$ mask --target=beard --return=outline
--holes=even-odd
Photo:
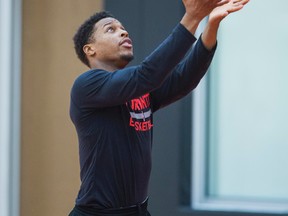
[[[121,55],[121,60],[123,60],[127,62],[128,63],[134,59],[134,58],[133,54],[127,54],[125,55]]]

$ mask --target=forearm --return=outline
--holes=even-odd
[[[144,80],[150,80],[147,84],[152,84],[156,88],[160,86],[165,79],[175,67],[182,60],[193,44],[197,39],[192,35],[180,24],[173,30],[171,35],[154,50],[143,62],[138,68],[138,72]]]
[[[212,50],[207,50],[202,41],[198,40],[197,44],[196,44],[191,51],[180,64],[179,63],[173,72],[159,89],[156,90],[151,93],[153,100],[153,104],[155,105],[154,109],[156,110],[169,104],[183,97],[192,91],[199,83],[207,71],[210,65],[214,55],[216,49],[216,45]]]
[[[203,43],[206,48],[206,49],[211,50],[214,48],[217,42],[217,35],[220,23],[209,23],[209,20],[201,36],[201,39]]]
[[[180,22],[192,35],[194,35],[196,31],[201,20],[196,18],[195,18],[187,13],[186,12]]]
[[[178,84],[179,88],[183,95],[188,93],[196,87],[202,78],[206,73],[211,63],[215,53],[216,49],[216,44],[211,48],[213,49],[208,50],[202,40],[198,40],[197,42],[189,54],[175,69],[174,73],[173,73],[175,77],[178,77]]]

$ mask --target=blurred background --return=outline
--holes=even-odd
[[[194,215],[216,216],[229,215],[235,216],[246,215],[288,215],[288,135],[287,131],[288,113],[287,86],[288,76],[287,53],[288,47],[287,0],[252,0],[243,11],[229,16],[222,24],[219,32],[217,53],[208,73],[195,91],[178,102],[156,113],[155,118],[153,153],[153,167],[150,185],[149,209],[154,216],[169,215],[179,216]],[[181,0],[61,0],[0,0],[0,216],[67,216],[73,206],[80,185],[77,140],[76,133],[69,116],[70,90],[75,78],[88,69],[78,60],[73,47],[72,37],[84,20],[97,11],[108,10],[123,23],[133,40],[135,57],[131,65],[138,64],[167,36],[182,17],[184,11]],[[198,28],[197,37],[201,34],[206,20]]]

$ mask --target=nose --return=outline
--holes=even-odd
[[[129,35],[127,31],[126,30],[122,30],[121,35],[121,37],[129,37]]]

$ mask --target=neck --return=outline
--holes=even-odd
[[[104,62],[96,61],[91,63],[91,69],[102,69],[109,72],[113,72],[120,69],[122,69],[129,63],[121,63],[123,64],[117,63],[119,64],[115,63],[111,63],[110,61],[110,63]]]

